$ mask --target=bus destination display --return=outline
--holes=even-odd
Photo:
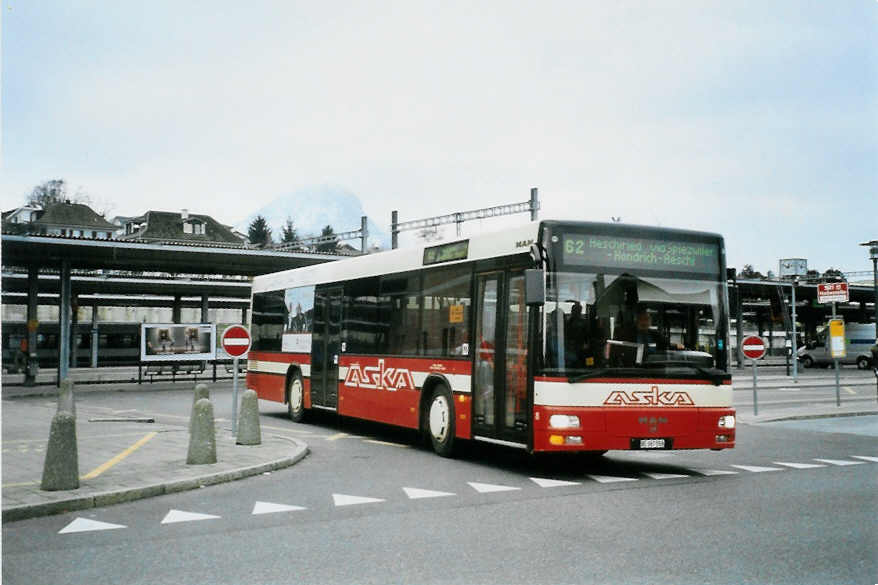
[[[465,259],[468,257],[468,240],[445,244],[424,249],[423,265],[428,265]]]
[[[629,268],[642,268],[656,270],[672,270],[686,272],[716,274],[719,270],[718,245],[713,243],[705,243],[594,235],[565,234],[562,241],[563,247],[563,260],[564,264]]]

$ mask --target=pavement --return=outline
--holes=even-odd
[[[57,411],[56,390],[53,384],[31,388],[29,395],[47,399],[16,400],[10,394],[11,389],[18,396],[24,395],[23,388],[3,388],[2,418],[2,522],[6,522],[103,506],[224,483],[292,466],[308,455],[308,445],[299,440],[262,431],[262,444],[253,446],[236,445],[231,432],[231,420],[216,419],[217,464],[186,465],[190,433],[184,417],[145,417],[136,413],[108,415],[105,409],[89,407],[85,400],[77,404],[76,420],[78,465],[80,473],[80,488],[67,491],[42,491],[40,486],[51,419]],[[106,385],[76,385],[76,394],[110,390]]]
[[[90,411],[84,403],[77,406],[77,447],[81,476],[79,490],[44,492],[40,486],[48,432],[36,439],[32,429],[48,429],[56,409],[55,371],[43,372],[38,386],[7,385],[7,374],[3,379],[3,410],[2,522],[109,505],[149,497],[203,487],[265,473],[293,465],[307,456],[309,446],[300,440],[263,432],[261,446],[237,446],[230,432],[230,421],[217,420],[217,463],[208,465],[186,465],[189,439],[188,427],[179,419],[150,419],[116,415],[109,417],[98,409]],[[751,409],[739,407],[737,413],[739,424],[757,424],[785,420],[878,414],[878,402],[846,401],[840,406],[825,403],[808,403],[785,406],[776,405],[754,417]],[[104,391],[147,391],[192,384],[192,380],[146,384],[131,383],[130,368],[110,368],[95,370],[81,368],[73,371],[77,394]],[[835,374],[832,370],[804,375],[796,382],[776,368],[760,368],[758,389],[824,386],[835,383]],[[843,385],[876,385],[873,373],[847,369],[841,372]],[[752,372],[733,369],[733,386],[737,392],[752,388]],[[15,400],[22,396],[45,397],[45,400]],[[112,388],[106,385],[107,378],[116,380]],[[96,383],[83,383],[99,378]]]

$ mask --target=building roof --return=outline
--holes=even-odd
[[[49,205],[38,219],[34,223],[40,225],[50,225],[115,231],[116,227],[86,205],[79,203],[60,202]]]
[[[122,240],[133,240],[177,242],[212,242],[243,245],[244,241],[233,233],[228,227],[218,222],[208,215],[196,214],[188,214],[187,221],[192,223],[199,222],[204,224],[204,233],[186,233],[183,228],[184,220],[181,213],[149,210],[143,216],[128,218],[129,222],[142,223],[142,227],[135,232],[117,236]]]

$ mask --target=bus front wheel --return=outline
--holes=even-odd
[[[288,406],[288,414],[290,419],[295,422],[302,422],[305,416],[304,401],[304,386],[301,375],[297,370],[289,377],[287,390]]]
[[[449,457],[453,454],[455,434],[454,404],[449,390],[444,384],[440,384],[434,390],[427,411],[427,428],[434,451],[441,456]]]

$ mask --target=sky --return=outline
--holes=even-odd
[[[359,195],[370,218],[387,225],[393,209],[405,220],[528,200],[531,186],[540,188],[541,217],[656,225],[718,232],[725,235],[728,265],[776,271],[779,258],[806,258],[813,269],[872,270],[863,242],[878,238],[878,3],[874,0],[805,1],[520,2],[504,1],[295,2],[2,0],[2,152],[0,156],[0,204],[5,211],[21,204],[35,185],[59,177],[115,216],[185,208],[232,225],[277,197],[312,185],[337,184]],[[527,220],[522,216],[464,224],[464,234]],[[342,232],[359,226],[334,226]]]

